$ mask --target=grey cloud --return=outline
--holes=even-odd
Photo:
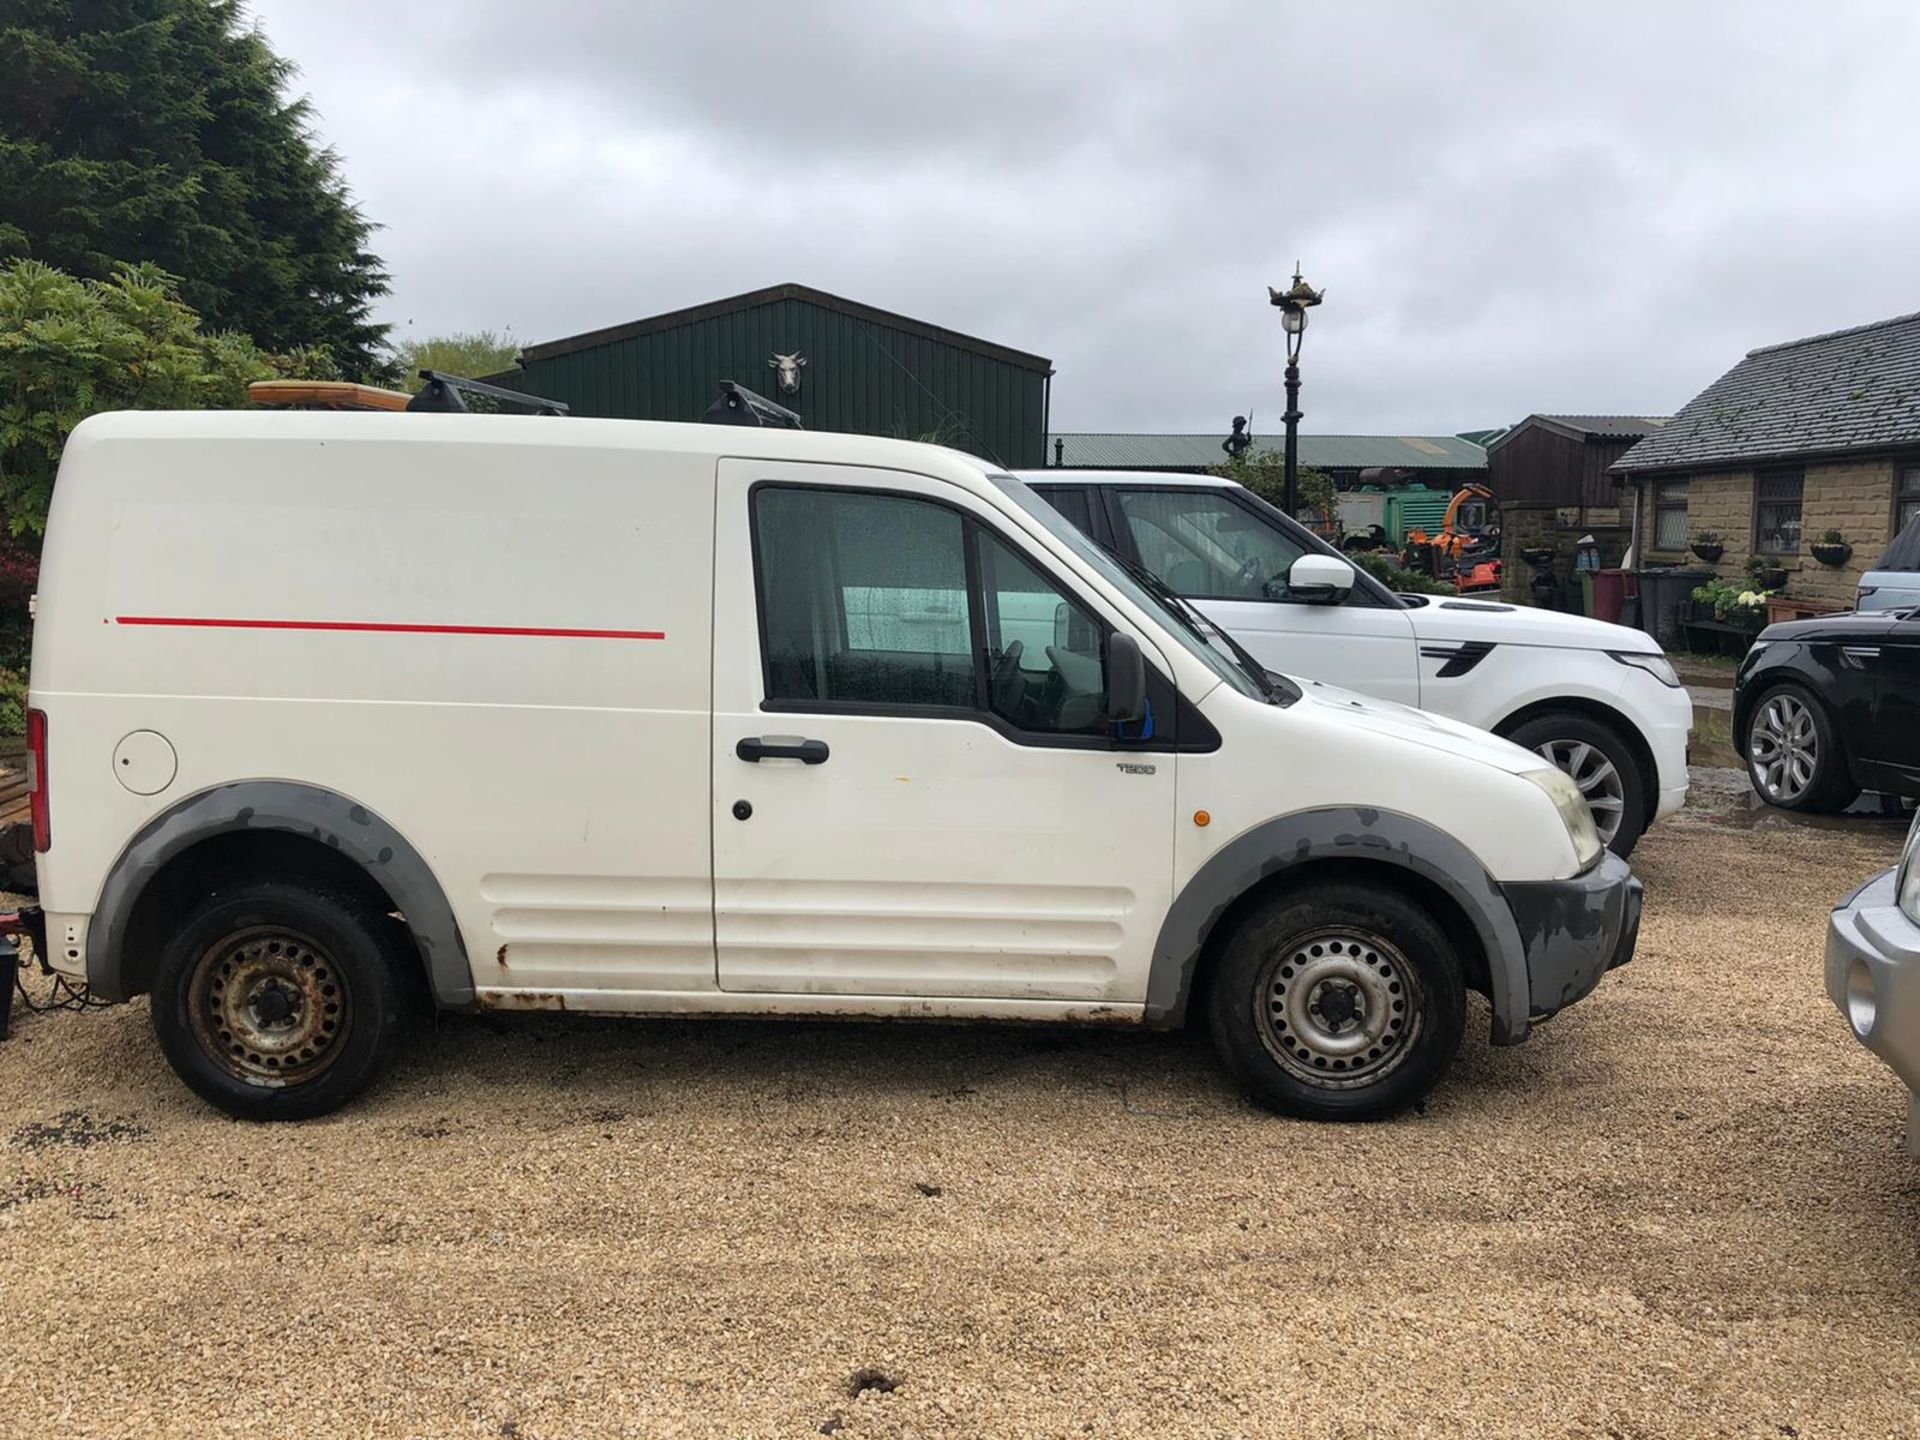
[[[1065,428],[1219,428],[1235,409],[1279,417],[1279,332],[1263,286],[1284,281],[1296,256],[1329,294],[1306,339],[1307,429],[1441,432],[1509,421],[1533,409],[1655,411],[1675,409],[1752,345],[1919,308],[1911,257],[1920,214],[1909,144],[1920,13],[1897,6],[1416,4],[907,4],[878,0],[712,6],[478,0],[452,9],[256,0],[259,23],[297,63],[396,278],[388,316],[418,332],[508,324],[531,342],[784,280],[801,281],[1054,357],[1054,422]]]

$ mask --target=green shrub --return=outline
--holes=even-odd
[[[177,298],[174,279],[152,265],[121,266],[111,280],[81,280],[33,260],[0,263],[0,522],[11,536],[42,534],[61,449],[68,434],[85,416],[105,410],[221,408],[245,404],[248,382],[275,374],[273,363],[244,335],[202,332],[197,315]]]
[[[1427,594],[1454,594],[1455,587],[1435,579],[1424,573],[1400,566],[1388,553],[1377,551],[1353,551],[1346,554],[1344,558],[1396,592]]]

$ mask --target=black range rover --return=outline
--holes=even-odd
[[[1920,798],[1920,608],[1896,611],[1834,615],[1772,625],[1763,630],[1745,657],[1734,684],[1733,736],[1757,790],[1769,803],[1796,810],[1841,809],[1865,789]]]

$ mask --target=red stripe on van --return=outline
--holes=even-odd
[[[280,630],[524,637],[665,640],[665,631],[652,631],[533,627],[449,625],[340,621],[319,621],[143,616],[117,616],[117,625],[204,628],[226,628]]]

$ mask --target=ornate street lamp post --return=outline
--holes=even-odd
[[[1282,418],[1285,426],[1284,509],[1292,517],[1298,508],[1298,422],[1303,417],[1299,407],[1300,375],[1298,361],[1309,308],[1322,302],[1325,290],[1315,290],[1303,280],[1297,262],[1292,286],[1284,293],[1269,287],[1270,304],[1281,309],[1286,342],[1287,365],[1285,370],[1286,410]]]

